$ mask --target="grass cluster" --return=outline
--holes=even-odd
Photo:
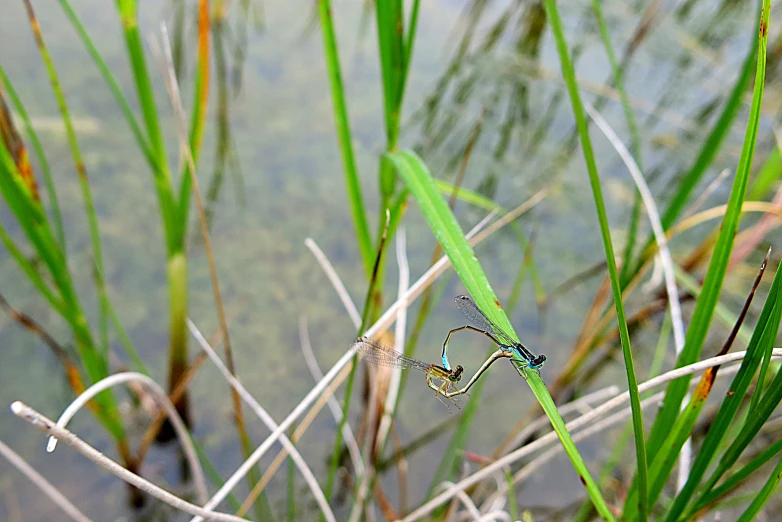
[[[723,301],[723,288],[730,270],[761,246],[780,207],[764,202],[779,178],[781,157],[778,148],[760,163],[756,156],[764,91],[771,10],[771,0],[758,1],[755,30],[743,67],[690,168],[671,184],[665,203],[656,202],[646,184],[641,156],[644,141],[623,79],[631,56],[617,57],[599,0],[590,5],[630,133],[628,151],[599,115],[599,107],[585,106],[557,1],[544,0],[527,11],[518,50],[535,55],[544,32],[553,38],[575,128],[572,142],[583,154],[606,262],[593,272],[605,277],[585,318],[580,337],[567,364],[548,370],[557,376],[548,387],[536,372],[519,372],[521,387],[528,385],[537,402],[533,412],[513,412],[520,424],[478,471],[443,489],[458,478],[485,380],[479,381],[461,414],[436,430],[450,430],[451,439],[420,506],[392,505],[378,477],[392,467],[403,475],[406,448],[390,448],[395,414],[407,381],[397,373],[362,404],[362,428],[356,437],[350,425],[358,365],[348,351],[283,422],[276,423],[236,380],[229,331],[210,243],[210,209],[206,205],[220,187],[210,187],[202,199],[197,178],[212,84],[217,84],[217,158],[230,157],[226,58],[243,59],[242,50],[228,49],[226,7],[222,2],[177,2],[172,47],[164,37],[160,50],[143,45],[135,0],[116,0],[133,85],[121,86],[67,0],[58,2],[115,98],[150,173],[159,208],[165,246],[169,315],[168,398],[185,424],[154,420],[134,453],[111,385],[132,380],[147,382],[149,372],[124,329],[107,292],[98,215],[79,142],[57,74],[30,0],[23,2],[58,104],[84,205],[91,244],[97,320],[90,323],[83,298],[76,291],[58,199],[47,158],[21,98],[0,63],[0,190],[14,228],[0,222],[0,239],[22,275],[68,327],[75,350],[62,346],[38,323],[0,296],[0,304],[9,316],[46,342],[61,364],[75,396],[88,392],[90,410],[112,439],[123,467],[132,473],[139,471],[152,440],[171,438],[192,421],[186,387],[209,354],[232,386],[233,419],[246,464],[230,479],[222,479],[196,443],[190,465],[204,468],[217,492],[211,501],[175,506],[194,515],[234,521],[236,516],[207,514],[225,498],[240,518],[252,508],[258,521],[277,517],[263,490],[288,456],[286,514],[290,520],[298,515],[294,470],[300,470],[317,502],[322,520],[336,520],[332,509],[341,469],[351,469],[350,520],[363,519],[375,502],[388,519],[444,518],[453,510],[463,510],[475,517],[504,498],[508,518],[520,518],[514,486],[559,452],[564,452],[585,489],[586,502],[568,515],[577,519],[688,520],[738,501],[741,520],[753,520],[770,501],[782,474],[782,443],[766,443],[763,434],[782,397],[782,371],[775,348],[782,315],[782,271],[777,269],[752,330],[743,323],[769,260],[768,254],[739,314]],[[385,149],[377,158],[378,209],[370,209],[362,190],[334,17],[338,15],[329,0],[318,0],[316,6],[347,196],[366,283],[363,311],[354,313],[357,335],[377,336],[397,319],[397,348],[410,357],[437,296],[433,281],[450,266],[482,311],[506,332],[515,332],[472,246],[486,236],[465,234],[452,211],[457,200],[504,215],[490,229],[510,224],[523,252],[508,305],[514,306],[522,282],[529,276],[540,303],[548,299],[537,272],[534,244],[513,220],[545,195],[510,213],[480,193],[461,188],[464,171],[483,122],[483,112],[459,154],[459,173],[454,184],[435,177],[417,152],[400,147],[402,121],[421,5],[420,1],[380,0],[365,8],[375,16]],[[224,348],[225,368],[188,318],[188,226],[194,206],[210,264],[214,301]],[[417,205],[437,241],[430,272],[412,286],[401,259],[399,298],[391,300],[384,293],[390,248],[411,205]],[[637,190],[622,246],[613,239],[603,194],[607,190],[594,155],[592,120],[609,139],[633,175]],[[698,212],[693,202],[737,118],[749,88],[752,92],[740,156],[725,206]],[[626,376],[621,392],[575,420],[565,421],[587,397],[566,397],[596,354],[619,347]],[[325,476],[316,478],[295,447],[312,419],[327,399],[338,424]],[[630,421],[596,479],[575,442],[626,418],[628,403]],[[192,6],[197,24],[189,118],[179,98],[179,81],[183,76],[183,21]],[[643,383],[636,366],[639,325],[652,316],[664,317],[648,382]],[[167,151],[160,102],[151,78],[160,71],[149,63],[160,63],[178,124],[178,154]],[[623,303],[638,295],[657,258],[662,261],[665,284],[642,310],[628,314]],[[674,260],[666,241],[697,224],[719,221],[701,242]],[[726,396],[710,399],[717,404],[705,434],[698,430],[721,365],[733,363],[718,375],[733,375]],[[113,373],[109,346],[116,337],[136,372],[102,387]],[[89,454],[68,432],[15,402],[14,412]],[[715,317],[733,329],[717,357],[704,357],[704,347]],[[273,433],[259,445],[245,428],[244,401]],[[633,476],[621,487],[610,487],[626,446],[634,443]],[[138,502],[141,490],[169,502],[176,502],[134,475],[125,475]],[[676,351],[675,369],[659,375],[672,332]],[[421,303],[410,334],[405,333],[405,309],[421,294]],[[285,447],[271,466],[256,465],[277,439]],[[246,474],[250,495],[241,503],[230,491]],[[741,219],[746,212],[763,212],[763,220],[741,230]],[[194,359],[188,352],[191,332],[205,351]],[[685,329],[680,301],[694,302]],[[247,19],[256,7],[247,0],[238,11]],[[749,481],[761,485],[737,497],[736,490]],[[639,238],[647,218],[654,233]],[[737,339],[747,350],[729,354]],[[505,473],[505,484],[491,482],[496,473]],[[11,111],[23,122],[25,136],[17,128]],[[691,276],[702,265],[706,271],[699,281]],[[665,391],[650,396],[652,388],[665,384]],[[340,382],[346,382],[342,395],[333,393]],[[450,67],[442,85],[456,74]],[[663,402],[655,413],[649,405]],[[507,19],[495,29],[505,31]]]

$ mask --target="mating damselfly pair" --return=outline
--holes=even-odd
[[[364,337],[357,339],[351,347],[361,358],[378,365],[407,369],[412,368],[425,373],[428,386],[435,391],[435,397],[445,404],[439,396],[445,397],[455,404],[454,397],[466,393],[480,377],[498,358],[516,358],[518,367],[524,372],[528,368],[538,372],[545,362],[545,355],[534,355],[520,343],[514,340],[506,332],[487,317],[468,296],[460,295],[455,298],[456,307],[474,324],[453,329],[448,333],[442,347],[442,365],[429,364],[396,351],[392,348]],[[452,334],[464,330],[469,330],[488,336],[499,348],[483,364],[463,388],[459,389],[456,385],[461,379],[464,369],[460,364],[452,368],[447,357],[447,346]],[[440,380],[441,384],[434,383],[435,379]]]

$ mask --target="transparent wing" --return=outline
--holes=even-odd
[[[431,370],[432,366],[421,361],[405,355],[396,351],[390,347],[365,338],[359,338],[353,344],[351,348],[362,359],[378,365],[406,369],[413,368],[427,373]]]
[[[519,343],[513,339],[485,315],[469,297],[461,294],[454,299],[457,308],[472,322],[474,326],[495,336],[503,347],[516,347]]]
[[[486,316],[468,296],[460,295],[455,298],[455,303],[457,307],[476,327],[493,335],[500,343],[503,348],[512,348],[519,352],[520,356],[528,361],[533,361],[540,358],[531,353],[527,348],[512,338],[503,330]],[[545,356],[542,360],[545,361]]]

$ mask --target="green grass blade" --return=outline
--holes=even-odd
[[[599,479],[599,484],[604,485],[609,481],[612,474],[622,460],[627,445],[630,441],[633,433],[632,422],[628,422],[623,430],[613,443],[610,456],[604,463]],[[649,370],[648,379],[659,375],[665,359],[672,330],[672,320],[670,314],[664,314],[663,320],[654,356]],[[592,506],[585,500],[577,513],[573,518],[573,522],[584,522],[591,520]],[[645,398],[652,393],[648,391],[641,395]],[[631,486],[635,488],[635,483]],[[631,517],[626,517],[629,521]]]
[[[413,0],[407,30],[407,35],[405,39],[404,54],[404,69],[400,95],[400,103],[403,98],[408,77],[409,77],[409,70],[413,52],[419,11],[420,9],[420,0]]]
[[[41,143],[23,104],[1,65],[0,66],[0,80],[8,93],[13,103],[15,108],[25,125],[25,130],[36,153],[46,187],[51,210],[52,218],[57,239],[63,254],[67,253],[65,237],[62,221],[62,216],[57,195],[57,191],[52,178],[48,162]]]
[[[66,306],[62,300],[54,292],[43,279],[35,268],[28,260],[21,250],[14,242],[4,227],[0,223],[0,241],[1,241],[27,277],[39,291],[42,295],[57,312],[64,316],[66,313]]]
[[[94,268],[94,277],[99,297],[98,326],[102,356],[107,358],[109,349],[108,332],[107,295],[105,289],[105,284],[102,247],[97,216],[87,175],[85,163],[72,121],[67,103],[55,67],[41,33],[40,28],[30,3],[25,2],[35,38],[50,80],[51,86],[61,114],[83,197],[91,243]]]
[[[166,243],[167,252],[170,257],[181,250],[181,243],[177,242],[176,231],[179,218],[178,206],[176,205],[172,182],[172,178],[168,162],[163,134],[155,102],[155,96],[145,59],[143,42],[138,27],[136,0],[117,0],[124,36],[136,89],[146,128],[150,152],[154,166],[152,172],[158,197]]]
[[[780,178],[780,173],[782,173],[782,154],[777,146],[769,155],[765,160],[763,165],[757,173],[747,193],[747,200],[761,200],[772,190],[774,185]]]
[[[482,268],[449,207],[437,190],[431,175],[421,160],[411,150],[387,154],[415,198],[437,240],[443,248],[464,285],[476,303],[487,316],[510,334],[517,338],[508,318],[502,309]],[[608,520],[614,520],[613,516],[589,472],[540,376],[535,372],[527,372],[527,382],[550,421],[575,469],[600,515]]]
[[[762,396],[756,407],[749,410],[748,416],[741,431],[728,449],[722,454],[717,469],[705,484],[704,491],[710,491],[726,471],[736,462],[743,451],[752,441],[762,426],[782,400],[782,367],[780,367],[774,379]],[[766,322],[758,323],[758,328],[762,333],[757,342],[759,351],[765,361],[769,358],[777,337],[782,316],[782,285],[775,276],[776,289],[769,296],[766,304],[772,308],[770,316]],[[758,381],[758,388],[755,393],[759,395],[762,382]],[[777,270],[779,274],[782,270]]]
[[[62,8],[97,67],[115,98],[140,148],[151,167],[155,168],[155,162],[148,143],[119,84],[101,55],[98,51],[82,23],[67,0],[59,0]]]
[[[461,461],[461,456],[465,450],[470,426],[477,410],[487,379],[481,379],[471,388],[467,405],[464,412],[459,418],[456,429],[444,453],[441,461],[431,481],[425,498],[431,498],[439,484],[450,479],[458,474]],[[516,283],[512,288],[507,307],[508,314],[511,314],[517,302],[517,296],[524,278],[523,274],[531,262],[531,256],[527,256],[521,265]],[[494,349],[493,347],[485,354],[487,358]],[[509,488],[509,494],[513,494],[514,488]],[[445,287],[444,283],[441,288]]]
[[[167,159],[163,134],[155,102],[154,92],[146,63],[143,44],[138,25],[137,0],[116,0],[124,33],[125,41],[129,56],[141,108],[147,130],[151,152],[156,161],[157,167],[156,171],[160,173],[169,173],[168,168],[164,166]]]
[[[403,0],[381,0],[375,3],[376,24],[384,103],[384,120],[386,135],[386,151],[391,152],[396,151],[400,127],[403,95],[409,68],[408,60],[412,52],[417,22],[417,7],[413,5],[414,11],[411,15],[413,24],[405,35]],[[386,157],[381,157],[379,167],[379,179],[381,199],[381,208],[388,208],[396,189],[397,178],[392,166]]]
[[[287,462],[288,463],[287,470],[286,492],[287,496],[287,518],[288,522],[294,522],[296,519],[296,507],[295,484],[295,475],[296,469],[295,464],[292,458],[288,457]],[[291,441],[295,441],[293,434],[295,431],[295,422],[289,429],[288,437]]]
[[[515,494],[515,488],[513,482],[513,476],[509,469],[505,469],[504,472],[508,489],[508,513],[512,521],[515,521],[519,520],[517,500]]]
[[[320,0],[317,5],[322,29],[325,55],[334,110],[335,124],[338,136],[350,206],[356,232],[359,249],[367,277],[371,275],[374,259],[371,236],[365,210],[353,145],[351,132],[340,66],[339,55],[333,24],[330,0]]]
[[[746,422],[738,436],[723,455],[716,470],[704,486],[704,491],[710,491],[718,481],[735,463],[746,448],[755,438],[763,424],[765,423],[782,400],[782,368],[777,374],[769,389],[759,404],[757,409],[750,411]],[[778,304],[778,309],[782,309]]]
[[[647,464],[643,412],[641,408],[630,340],[622,299],[622,291],[616,266],[616,262],[599,178],[589,135],[589,131],[576,80],[575,70],[569,56],[567,44],[555,0],[545,0],[544,4],[559,56],[562,72],[571,101],[572,108],[576,123],[588,172],[601,231],[616,312],[628,383],[633,421],[637,464],[637,478],[639,491],[638,510],[640,519],[645,521],[647,512]]]
[[[151,377],[150,373],[139,354],[132,343],[113,306],[113,304],[109,301],[108,313],[118,338],[126,354],[129,358],[134,369],[138,372]]]
[[[386,134],[389,146],[395,145],[399,129],[400,110],[406,69],[405,59],[406,49],[412,52],[412,39],[405,42],[403,9],[401,0],[380,0],[375,4],[380,63],[384,97]],[[409,38],[414,37],[415,33],[411,31]],[[393,151],[393,146],[388,148]]]
[[[772,346],[779,323],[779,306],[782,301],[779,297],[782,290],[782,270],[778,270],[750,341],[746,356],[727,393],[716,415],[692,465],[688,479],[684,486],[675,499],[669,511],[668,520],[673,521],[677,520],[691,501],[714,456],[718,455],[720,444],[733,423],[737,412],[760,364],[765,350]],[[777,324],[777,329],[773,329],[773,324]]]
[[[713,368],[709,368],[704,374],[692,395],[690,402],[668,432],[668,435],[654,460],[649,465],[649,486],[648,499],[650,508],[653,508],[670,476],[676,469],[675,465],[682,448],[692,432],[712,388],[716,374]],[[626,520],[639,520],[635,502],[639,491],[634,483],[626,501],[623,516]]]
[[[142,112],[153,163],[152,172],[164,234],[167,259],[166,264],[169,293],[169,334],[168,385],[172,391],[181,380],[188,365],[188,351],[185,321],[187,316],[188,264],[185,246],[188,214],[180,209],[174,189],[172,176],[167,157],[162,127],[156,105],[155,94],[146,61],[143,43],[138,24],[138,3],[134,0],[117,0],[123,34],[140,107]],[[183,395],[175,406],[187,423],[190,419],[187,395]],[[165,439],[172,433],[169,425],[164,425],[161,441]]]
[[[757,51],[757,41],[753,43],[724,109],[714,126],[692,167],[679,182],[678,189],[669,203],[661,219],[664,229],[669,228],[680,214],[692,192],[721,148],[722,143],[729,132],[733,122],[742,104],[742,98],[752,78],[752,67]]]
[[[33,199],[25,186],[21,181],[21,176],[4,142],[0,139],[0,190],[8,206],[15,216],[21,228],[50,273],[60,291],[69,285],[70,278],[67,272],[67,265],[56,240],[50,230],[47,218],[39,202]],[[70,312],[65,305],[65,314]]]
[[[15,166],[4,144],[0,139],[0,191],[36,250],[37,254],[43,259],[54,280],[59,296],[44,281],[10,237],[4,227],[0,226],[0,239],[20,266],[22,270],[41,293],[63,317],[71,327],[82,362],[92,383],[108,375],[108,362],[95,347],[89,327],[75,291],[64,259],[45,219],[37,205],[32,203],[20,185],[14,172]],[[108,389],[95,398],[98,419],[112,436],[119,440],[124,438],[124,432],[113,396]]]
[[[456,187],[451,183],[442,179],[436,178],[434,181],[436,188],[444,195],[449,196],[456,191],[457,193],[456,198],[461,201],[479,208],[490,211],[497,211],[501,216],[508,212],[492,200],[477,192],[469,189],[462,186]]]
[[[209,45],[210,19],[208,11],[208,3],[204,0],[199,0],[198,5],[198,23],[197,62],[193,82],[193,105],[191,111],[191,119],[188,145],[192,160],[193,168],[197,168],[203,141],[209,94]],[[184,165],[180,180],[178,221],[177,225],[178,243],[185,244],[189,220],[190,200],[192,193],[193,178],[191,174],[191,162],[187,161]]]
[[[191,440],[196,451],[198,458],[204,469],[205,474],[213,484],[220,488],[225,484],[225,480],[209,458],[209,457],[198,442],[198,441],[193,438],[191,433]],[[233,493],[228,493],[224,501],[235,511],[241,510],[241,504]]]
[[[726,211],[703,284],[703,291],[697,300],[686,336],[684,348],[677,361],[677,367],[693,363],[699,356],[715,310],[727,269],[740,217],[754,152],[759,122],[765,75],[767,33],[765,29],[759,32],[760,42],[758,49],[756,78],[752,102],[742,151]],[[649,438],[649,458],[653,459],[678,414],[681,403],[687,391],[688,378],[680,378],[670,383],[667,388],[665,401],[653,425]],[[767,29],[770,0],[765,0],[761,13],[763,19],[759,26]]]
[[[701,497],[691,510],[697,512],[716,502],[722,497],[737,487],[752,474],[766,464],[773,458],[782,451],[782,439],[779,439],[755,457],[748,463],[739,470],[733,474],[720,485]]]
[[[83,312],[68,269],[68,265],[49,224],[48,218],[37,200],[34,200],[26,186],[22,184],[21,176],[4,142],[0,139],[0,191],[28,239],[49,271],[59,295],[55,297],[52,290],[41,280],[40,276],[32,274],[36,270],[26,261],[3,227],[0,233],[1,239],[33,283],[61,314],[71,327],[82,362],[92,383],[108,375],[108,361],[95,346],[86,317]],[[125,436],[115,400],[110,390],[106,390],[97,396],[94,403],[97,407],[97,417],[111,435],[120,441]]]
[[[501,216],[507,215],[508,211],[503,207],[479,193],[460,186],[457,191],[457,199],[482,209],[496,212]],[[546,298],[546,292],[535,261],[531,252],[529,258],[527,265],[531,281],[533,285],[536,299],[538,303],[544,302]],[[519,225],[515,221],[509,224],[509,227],[516,237],[518,241],[522,251],[527,251],[529,246],[529,241]],[[450,195],[454,193],[454,185],[436,177],[434,181],[438,190],[444,195]]]
[[[780,459],[764,486],[753,500],[747,509],[738,520],[738,522],[750,522],[757,519],[760,512],[775,491],[782,477],[782,459]]]

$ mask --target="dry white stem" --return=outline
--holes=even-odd
[[[464,237],[469,240],[486,227],[486,225],[494,219],[498,213],[497,209],[495,209],[481,219]]]
[[[277,425],[272,417],[231,373],[189,317],[186,322],[192,334],[201,347],[208,355],[223,376],[255,413],[258,417],[270,430],[274,430]],[[336,522],[336,519],[314,475],[304,459],[285,434],[279,438],[282,445],[301,472],[303,477],[325,517],[330,522]]]
[[[677,355],[683,350],[685,336],[681,310],[674,272],[674,267],[666,236],[654,198],[636,162],[622,142],[607,122],[595,109],[588,104],[584,108],[615,149],[626,166],[643,200],[662,262],[672,321],[675,345]]]
[[[379,452],[385,445],[392,422],[394,412],[397,402],[401,380],[401,367],[392,370],[388,393],[385,403],[386,407],[379,427],[375,450]],[[406,250],[406,236],[404,228],[400,228],[397,238],[396,249],[399,272],[398,300],[403,300],[409,286],[410,273]],[[407,303],[403,301],[396,319],[395,340],[395,350],[403,354],[406,336]]]
[[[681,221],[692,215],[700,209],[707,199],[725,180],[731,172],[731,170],[725,167],[718,175],[704,190],[692,205],[682,215]]]
[[[595,434],[602,432],[608,428],[628,418],[632,413],[628,407],[615,413],[588,426],[584,429],[578,432],[573,434],[573,442],[577,443]],[[537,472],[540,468],[554,457],[560,454],[563,450],[562,445],[554,445],[549,449],[542,453],[513,476],[512,482],[514,485],[530,477]],[[655,394],[641,401],[642,408],[655,404],[664,398],[665,392],[663,391]],[[730,372],[725,372],[726,376]]]
[[[470,245],[473,246],[482,241],[487,237],[533,208],[545,198],[549,189],[542,189],[534,194],[526,201],[503,216],[482,232],[476,233],[474,239],[470,241]],[[471,238],[469,233],[467,239]]]
[[[374,451],[379,453],[384,446],[391,426],[393,413],[396,405],[401,379],[401,368],[392,368],[389,381],[387,394],[383,402],[385,406],[375,440]],[[399,270],[398,299],[402,300],[409,287],[409,266],[406,253],[406,236],[404,227],[400,227],[396,235],[396,251]],[[355,504],[350,517],[350,522],[358,522],[367,495],[370,482],[374,479],[375,471],[374,466],[370,463],[367,471],[361,479]],[[407,310],[406,302],[402,304],[397,315],[395,331],[395,350],[402,354],[404,350]],[[369,403],[369,416],[367,424],[370,428],[375,425],[376,406],[378,402],[376,395],[377,387],[373,386]],[[370,456],[374,449],[368,448],[367,452]],[[373,438],[368,437],[368,444]]]
[[[303,357],[313,378],[316,382],[323,378],[323,373],[319,366],[313,351],[308,330],[306,318],[301,318],[299,322],[299,336]],[[348,422],[343,425],[342,435],[347,448],[357,475],[362,475],[365,468],[361,454],[354,434]],[[334,418],[336,425],[340,424],[342,417],[342,410],[338,402],[330,391],[327,390],[327,404]]]
[[[664,278],[663,267],[659,256],[655,256],[653,259],[652,272],[648,279],[641,287],[642,292],[649,294],[656,289],[659,285],[664,283]]]
[[[213,508],[221,502],[225,497],[272,446],[313,402],[319,398],[329,384],[353,358],[353,354],[349,349],[329,371],[324,377],[278,426],[256,449],[252,454],[234,473],[204,506],[207,510]],[[193,522],[204,520],[200,515],[192,519]]]
[[[481,510],[487,513],[495,511],[505,512],[505,508],[508,498],[507,496],[495,496],[495,499],[489,498],[482,503]],[[496,485],[496,490],[500,489],[506,481],[503,471],[497,470],[497,472],[493,474],[494,481]]]
[[[129,471],[117,463],[110,459],[68,430],[57,426],[54,421],[44,416],[18,400],[11,405],[12,412],[48,434],[57,438],[70,446],[79,453],[107,471],[144,492],[183,512],[195,515],[200,515],[211,520],[231,522],[246,522],[246,520],[229,514],[208,511],[198,506],[185,501],[137,475]]]
[[[487,522],[500,520],[509,522],[513,522],[511,518],[509,513],[502,511],[498,510],[494,510],[487,513],[480,518],[478,522]]]
[[[195,178],[195,164],[189,144],[185,112],[182,103],[178,82],[173,64],[173,57],[171,52],[170,43],[165,22],[161,22],[160,27],[162,46],[162,55],[157,40],[153,38],[149,39],[150,48],[156,57],[165,81],[166,87],[176,116],[177,136],[179,140],[180,158],[180,164],[185,161],[189,166],[191,174]]]
[[[358,329],[361,324],[361,316],[342,281],[333,266],[314,240],[310,238],[305,238],[305,244],[315,257],[325,273],[343,304],[355,328]]]
[[[606,399],[619,393],[620,391],[619,386],[611,385],[586,395],[563,405],[559,409],[560,414],[563,418],[570,413],[577,411],[583,414],[591,409],[590,405]],[[514,448],[520,444],[524,440],[530,437],[532,434],[545,427],[549,424],[549,420],[547,416],[541,415],[523,428],[507,447]]]
[[[95,383],[73,400],[61,415],[57,422],[57,426],[65,428],[70,420],[97,395],[101,392],[114,386],[128,382],[136,382],[144,386],[148,391],[151,397],[162,407],[171,423],[180,442],[193,475],[194,486],[200,503],[205,503],[208,496],[205,476],[186,426],[165,391],[153,380],[148,376],[135,372],[124,372],[111,375]],[[54,452],[57,442],[57,437],[51,435],[46,448],[48,452]]]
[[[211,508],[220,503],[225,497],[278,439],[302,414],[313,402],[317,400],[335,377],[353,360],[354,354],[349,348],[316,385],[267,438],[261,444],[253,453],[232,475],[204,507]],[[403,298],[392,304],[373,326],[364,333],[367,337],[375,337],[384,331],[394,319],[403,302],[408,303],[418,297],[431,282],[444,272],[450,264],[447,256],[443,256],[418,279],[405,294]],[[483,236],[470,241],[472,247],[487,236]],[[203,518],[195,517],[191,522],[198,522]]]
[[[529,455],[541,452],[548,446],[555,443],[558,439],[555,432],[551,432],[523,447],[495,461],[442,493],[401,519],[404,522],[411,522],[425,516],[442,504],[454,497],[457,491],[461,491],[481,481],[497,470]],[[713,366],[731,364],[742,360],[746,355],[746,351],[742,351],[712,358],[673,370],[649,380],[639,385],[639,393],[641,393],[681,377],[702,371]],[[584,415],[566,424],[566,429],[571,433],[605,416],[612,410],[629,402],[629,392],[624,392]],[[777,358],[782,357],[782,349],[776,348],[772,352],[772,357]],[[729,374],[731,369],[726,368],[720,374]]]
[[[481,515],[478,509],[470,497],[462,490],[462,491],[457,492],[456,497],[464,506],[469,514],[472,520],[477,521],[481,520]],[[438,489],[453,487],[455,484],[450,481],[443,481],[438,487]]]
[[[91,522],[91,520],[85,515],[51,483],[20,456],[4,443],[0,439],[0,453],[18,470],[23,474],[61,509],[66,514],[72,519],[78,522]]]

